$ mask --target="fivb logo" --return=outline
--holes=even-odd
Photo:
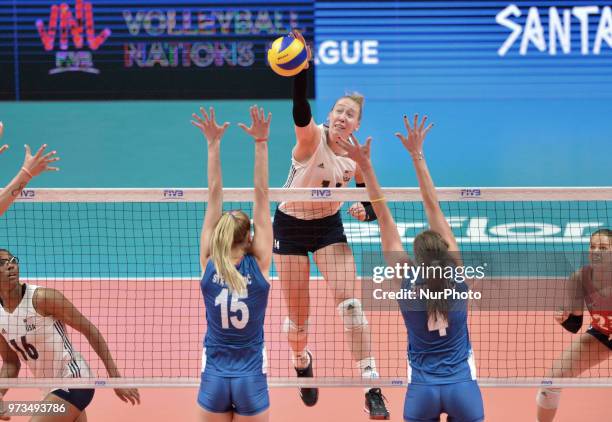
[[[482,194],[481,189],[473,189],[467,188],[465,189],[461,189],[460,194],[461,198],[480,198]]]
[[[67,3],[51,6],[48,29],[41,18],[36,21],[36,26],[45,50],[52,51],[55,46],[55,40],[59,22],[59,49],[56,53],[56,67],[50,70],[48,74],[54,74],[73,71],[79,71],[88,73],[99,74],[100,70],[94,67],[91,51],[80,51],[84,46],[85,38],[89,48],[95,51],[102,45],[111,34],[111,29],[105,28],[96,36],[94,29],[93,7],[91,3],[80,0],[76,0],[74,16]],[[69,33],[77,51],[68,51],[69,45]]]
[[[328,199],[332,197],[332,193],[331,190],[327,189],[312,189],[311,192],[311,198],[324,199]]]
[[[21,199],[33,199],[36,197],[36,193],[34,190],[30,189],[25,189],[21,191],[20,196]]]
[[[183,199],[184,195],[184,191],[182,190],[175,190],[169,189],[163,191],[163,198],[166,199]]]

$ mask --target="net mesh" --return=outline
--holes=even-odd
[[[104,366],[84,336],[66,327],[73,350],[80,352],[91,368],[91,378],[35,378],[23,365],[18,379],[2,380],[2,385],[21,386],[131,385],[136,386],[175,386],[198,385],[202,359],[202,339],[206,331],[205,312],[200,289],[199,236],[208,193],[203,189],[129,189],[119,190],[29,189],[0,220],[0,246],[20,258],[20,282],[59,289],[103,334],[123,378],[109,379]],[[548,379],[548,369],[577,336],[565,332],[553,319],[555,301],[570,274],[584,264],[590,234],[597,229],[612,226],[612,188],[550,189],[439,189],[441,205],[458,240],[466,262],[488,263],[490,270],[478,286],[489,301],[472,301],[469,316],[470,336],[481,385],[539,385],[544,381],[557,384],[612,385],[612,369],[607,358],[587,364],[579,377],[556,380]],[[271,288],[265,324],[269,384],[273,386],[310,385],[406,385],[407,334],[399,309],[389,301],[382,305],[372,298],[372,268],[380,259],[380,237],[377,222],[359,222],[347,214],[351,203],[367,199],[363,189],[271,189],[272,211],[280,201],[326,202],[339,201],[346,236],[355,261],[356,281],[351,294],[362,299],[371,331],[370,345],[380,379],[362,379],[346,339],[343,322],[337,311],[338,296],[310,257],[310,312],[308,347],[314,355],[314,379],[296,379],[286,335],[280,330],[287,311],[274,265],[271,271]],[[418,189],[386,189],[385,194],[406,249],[412,253],[412,242],[417,234],[428,227]],[[241,209],[252,216],[252,189],[229,189],[224,192],[224,209]],[[338,272],[345,271],[340,257],[329,254],[317,257]],[[25,347],[17,341],[16,352]]]

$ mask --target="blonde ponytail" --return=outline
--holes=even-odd
[[[213,232],[210,243],[211,257],[218,274],[229,288],[231,293],[240,293],[246,291],[246,280],[236,268],[231,259],[231,252],[234,245],[243,241],[250,228],[250,222],[247,216],[247,227],[245,232],[242,219],[229,212],[223,214],[219,220]]]

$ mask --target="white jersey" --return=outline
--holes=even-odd
[[[327,130],[323,125],[319,125],[321,136],[319,143],[313,155],[306,162],[300,163],[292,156],[292,163],[288,178],[283,188],[335,188],[344,187],[355,176],[356,163],[351,159],[345,156],[339,156],[334,153],[327,143]],[[299,219],[307,220],[323,218],[335,214],[340,208],[343,202],[328,202],[282,202],[278,208],[284,213]]]
[[[24,292],[22,300],[14,311],[10,313],[5,310],[4,306],[0,306],[0,332],[12,349],[29,368],[34,377],[41,378],[85,378],[91,376],[89,367],[81,355],[74,350],[63,323],[51,317],[41,316],[34,308],[32,301],[34,293],[39,286],[23,284]]]

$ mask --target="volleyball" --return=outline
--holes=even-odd
[[[274,72],[281,76],[288,77],[294,76],[303,70],[307,66],[308,60],[308,53],[304,44],[299,40],[290,35],[286,35],[275,40],[268,51],[267,55],[269,64]]]

